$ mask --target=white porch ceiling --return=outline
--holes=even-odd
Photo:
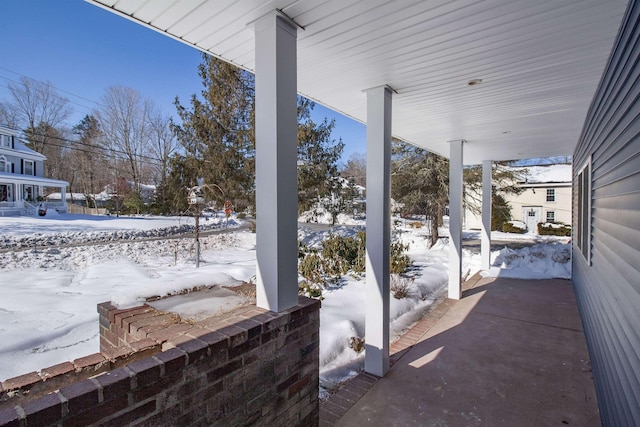
[[[275,0],[87,0],[93,3],[189,44],[248,70],[254,70],[254,33],[250,23],[275,9],[280,9],[306,30],[298,32],[298,89],[301,94],[362,122],[366,120],[366,99],[361,90],[386,84],[394,89],[392,127],[394,136],[449,157],[448,140],[466,139],[464,160],[467,165],[487,160],[503,160],[572,154],[590,103],[602,74],[627,4],[626,0]],[[482,85],[466,85],[470,79],[483,79]]]

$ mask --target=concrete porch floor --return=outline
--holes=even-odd
[[[571,283],[566,280],[520,280],[499,278],[478,280],[470,284],[460,301],[445,300],[440,308],[425,316],[407,335],[414,336],[413,345],[405,345],[405,349],[392,346],[395,362],[387,375],[379,379],[363,373],[321,406],[321,426],[410,426],[599,426],[600,422],[588,353]]]

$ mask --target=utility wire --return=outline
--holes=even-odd
[[[113,153],[117,153],[122,155],[129,156],[130,154],[124,151],[113,148],[100,146],[77,140],[71,140],[66,138],[34,132],[30,132],[31,135],[43,137],[60,141],[64,143],[76,144],[104,152],[102,154],[115,158],[119,158]],[[61,144],[56,144],[47,140],[47,144],[60,148],[75,150],[87,153],[98,154],[98,153],[77,147]],[[162,159],[137,153],[134,157],[142,159],[146,159],[152,162],[156,162],[157,165],[163,165]],[[16,131],[20,131],[19,129],[11,128],[7,128]]]

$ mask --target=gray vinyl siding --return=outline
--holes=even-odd
[[[640,426],[640,5],[638,1],[631,1],[600,84],[588,113],[582,135],[574,153],[573,222],[578,224],[578,174],[584,165],[591,161],[591,209],[586,214],[591,218],[589,259],[584,257],[578,247],[574,235],[573,280],[588,342],[601,417],[604,425],[617,426]]]

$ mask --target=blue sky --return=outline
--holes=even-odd
[[[99,107],[100,99],[110,85],[121,85],[137,89],[143,96],[151,98],[165,113],[175,115],[173,101],[176,95],[186,105],[191,94],[201,92],[201,81],[197,74],[197,66],[201,61],[201,53],[188,46],[80,0],[0,0],[0,50],[2,57],[0,64],[0,100],[8,100],[7,85],[23,76],[52,83],[62,95],[70,100],[74,113],[68,123],[69,127],[75,125],[87,114]],[[344,161],[354,152],[365,154],[365,126],[319,105],[314,109],[314,120],[319,121],[326,117],[337,120],[332,137],[341,139],[345,142]]]

